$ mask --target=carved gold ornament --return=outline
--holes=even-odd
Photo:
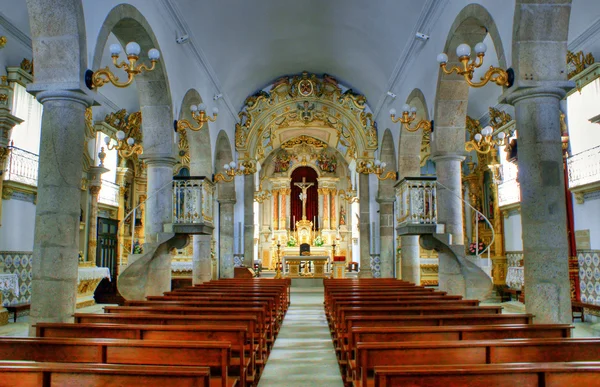
[[[402,109],[402,115],[396,119],[396,110],[392,108],[389,112],[392,122],[396,123],[400,122],[405,129],[409,132],[415,132],[421,129],[427,132],[431,132],[433,128],[432,121],[420,120],[415,126],[411,128],[410,125],[416,118],[417,112],[417,108],[409,105],[405,104]]]
[[[185,119],[178,120],[176,126],[177,131],[180,132],[186,129],[197,131],[201,130],[207,122],[215,122],[219,111],[217,107],[213,107],[213,115],[212,117],[206,114],[206,105],[202,103],[198,105],[191,105],[190,107],[192,118],[199,125],[195,126],[189,121]]]
[[[5,46],[7,42],[7,40],[6,36],[0,36],[0,49],[5,47]]]
[[[137,75],[145,71],[151,71],[155,69],[155,66],[160,57],[160,53],[157,49],[153,48],[148,51],[148,57],[151,63],[150,68],[145,64],[136,64],[139,59],[141,49],[138,43],[131,42],[126,45],[127,60],[118,63],[119,56],[121,52],[121,46],[118,44],[110,44],[110,51],[113,64],[116,67],[124,70],[128,74],[128,79],[124,82],[120,82],[118,77],[114,75],[108,66],[95,72],[87,70],[85,76],[86,86],[91,90],[99,88],[108,83],[112,83],[115,87],[124,88],[131,84]]]
[[[448,55],[444,53],[440,53],[437,57],[437,61],[445,74],[451,74],[455,72],[459,75],[462,75],[470,86],[476,88],[484,86],[490,81],[502,87],[511,87],[514,80],[514,73],[512,69],[505,70],[497,67],[491,66],[479,82],[473,82],[474,71],[483,65],[484,58],[487,47],[482,41],[475,46],[476,58],[471,61],[471,47],[467,44],[463,43],[457,47],[456,52],[458,59],[462,63],[462,68],[454,65],[451,69],[447,69]]]
[[[489,107],[489,125],[496,130],[509,123],[512,119],[511,115],[504,111],[501,111],[493,107]]]
[[[595,59],[591,53],[589,53],[586,55],[581,51],[574,53],[568,50],[566,60],[567,64],[568,76],[569,79],[585,70],[586,67],[595,63]]]

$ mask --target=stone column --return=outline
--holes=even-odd
[[[273,230],[278,230],[279,228],[279,220],[278,222],[279,214],[279,190],[277,189],[273,189],[272,191],[273,211],[272,216]]]
[[[369,175],[365,174],[359,174],[359,198],[360,218],[359,229],[360,235],[359,239],[360,249],[360,265],[359,278],[372,278],[372,273],[370,265],[370,219],[369,196]]]
[[[211,257],[211,241],[212,235],[193,235],[192,241],[193,245],[192,272],[192,281],[194,285],[210,281],[212,276],[211,274],[212,270]]]
[[[254,198],[255,184],[254,175],[244,175],[244,236],[243,240],[244,246],[244,250],[243,264],[248,267],[253,267],[253,262],[256,257],[253,256],[254,250]]]
[[[37,98],[44,106],[42,120],[37,201],[33,261],[32,301],[30,317],[31,326],[39,322],[71,322],[75,308],[77,291],[80,205],[81,199],[80,183],[83,169],[84,135],[85,121],[84,117],[85,109],[92,104],[92,99],[80,92],[60,90],[38,92]],[[30,334],[35,334],[34,330],[30,330]]]
[[[420,257],[419,236],[401,236],[401,275],[401,279],[407,281],[420,285]]]
[[[284,230],[287,228],[286,224],[287,220],[287,216],[286,212],[287,208],[287,195],[288,197],[287,191],[285,188],[281,188],[279,193],[280,203],[279,207],[280,211],[279,220],[279,228],[280,230]]]
[[[452,241],[452,245],[464,245],[462,205],[464,204],[461,200],[462,195],[461,172],[461,163],[464,157],[459,155],[445,155],[431,158],[436,164],[436,173],[438,177],[437,198],[438,223],[445,225],[445,232],[451,234]],[[439,286],[440,290],[446,291],[450,294],[454,294],[466,296],[465,280],[460,270],[460,264],[454,257],[440,251],[439,256]]]
[[[119,186],[119,206],[117,214],[118,222],[122,222],[126,214],[125,211],[126,204],[125,201],[125,194],[128,189],[126,185],[129,176],[133,175],[129,168],[119,167],[117,170],[117,183]],[[125,223],[121,223],[118,232],[118,254],[119,258],[123,257],[125,253],[124,249],[125,227]]]
[[[173,166],[175,163],[175,159],[171,157],[149,157],[144,159],[147,169],[147,200],[145,203],[145,218],[144,222],[145,240],[146,243],[153,243],[160,242],[161,236],[164,232],[163,224],[172,223],[173,209],[173,190],[171,185],[173,173]],[[160,249],[155,253],[155,257],[151,262],[148,274],[149,279],[146,288],[146,295],[161,295],[166,291],[171,290],[171,259],[170,252],[165,249]],[[160,254],[160,258],[156,256]]]
[[[234,274],[234,261],[233,256],[234,234],[234,209],[235,199],[219,199],[219,252],[220,278],[233,278]]]
[[[376,199],[379,204],[380,212],[380,268],[381,278],[394,278],[394,263],[395,259],[394,242],[394,204],[395,198],[381,198],[381,197]]]
[[[571,323],[571,306],[568,261],[569,251],[567,233],[567,220],[563,172],[559,104],[565,93],[563,89],[547,87],[520,88],[509,95],[508,101],[515,106],[515,119],[517,123],[518,137],[519,175],[521,194],[521,218],[523,234],[525,301],[527,312],[534,314],[536,323]]]
[[[323,228],[327,230],[331,229],[330,224],[330,191],[332,191],[328,188],[323,188],[323,195],[324,199],[323,210]]]

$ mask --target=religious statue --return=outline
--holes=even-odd
[[[276,173],[287,172],[290,166],[291,162],[291,157],[289,153],[285,151],[280,151],[277,155],[274,162],[274,172]]]
[[[339,225],[346,225],[346,211],[344,207],[345,206],[341,206],[340,211],[339,221]]]
[[[306,220],[306,208],[307,192],[308,188],[309,188],[315,184],[313,183],[307,183],[305,177],[303,177],[302,183],[294,183],[295,186],[299,187],[302,191],[302,192],[299,197],[302,202],[302,220]]]

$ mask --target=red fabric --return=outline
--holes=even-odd
[[[318,176],[316,171],[310,167],[300,167],[293,171],[291,178],[291,214],[292,218],[290,220],[293,224],[294,216],[296,221],[296,222],[302,219],[302,202],[299,197],[302,192],[302,190],[293,183],[301,183],[304,177],[307,183],[314,183],[314,185],[308,188],[307,192],[306,215],[308,220],[313,221],[316,219],[315,229],[318,229],[318,225],[319,221],[318,216],[318,184],[317,180]],[[291,228],[295,228],[294,224]]]
[[[345,262],[346,258],[345,256],[334,256],[334,261],[337,262]]]

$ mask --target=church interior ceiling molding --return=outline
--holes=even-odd
[[[281,149],[289,151],[293,147],[306,145],[318,150],[327,147],[337,150],[349,163],[356,159],[368,160],[373,158],[378,146],[377,126],[372,113],[366,102],[366,97],[342,85],[334,78],[326,74],[321,76],[304,72],[299,75],[281,77],[272,84],[246,99],[244,107],[239,113],[240,123],[236,124],[235,143],[240,160],[254,160],[262,163],[271,154]],[[319,164],[327,164],[322,156]],[[331,163],[325,169],[332,169]],[[320,157],[318,152],[314,157]]]

